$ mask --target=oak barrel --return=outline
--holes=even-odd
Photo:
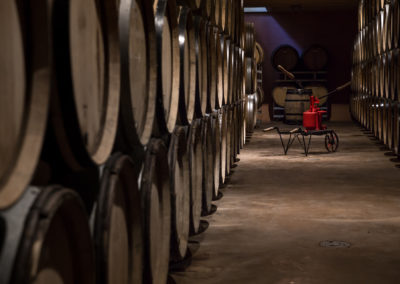
[[[182,6],[187,5],[192,11],[196,11],[196,10],[200,9],[202,0],[177,0],[176,3]]]
[[[203,171],[203,155],[202,126],[201,119],[194,119],[191,125],[188,138],[190,181],[190,230],[191,234],[196,234],[199,232],[200,220],[202,208],[202,193]]]
[[[153,6],[149,1],[139,0],[123,0],[120,2],[119,25],[121,56],[121,108],[119,122],[119,135],[120,140],[124,141],[124,148],[130,149],[135,145],[145,145],[149,142],[153,128],[153,123],[155,118],[157,91],[157,64],[156,41],[156,34],[154,21]]]
[[[215,24],[215,18],[214,14],[215,4],[215,0],[201,0],[201,4],[200,7],[202,16],[208,21],[212,24]]]
[[[213,143],[212,141],[213,147],[214,168],[213,179],[214,189],[213,196],[214,198],[218,196],[220,184],[221,161],[221,133],[220,116],[220,112],[218,111],[213,114],[211,119],[212,135]]]
[[[196,76],[196,56],[195,33],[195,29],[192,12],[189,8],[182,6],[179,9],[179,33],[180,39],[179,43],[180,51],[180,78],[181,76],[180,85],[179,112],[179,120],[180,124],[187,125],[191,123],[194,117],[195,108]]]
[[[257,74],[256,73],[257,71],[254,64],[254,60],[252,58],[246,57],[245,65],[246,79],[246,94],[251,94],[255,93],[254,87],[256,84],[255,82],[257,78]]]
[[[393,107],[394,105],[392,101],[388,101],[387,120],[387,144],[386,144],[391,151],[393,148],[393,127],[394,123],[393,118],[394,120],[393,113]]]
[[[222,0],[221,3],[221,11],[220,18],[221,24],[221,29],[224,34],[227,35],[225,32],[226,23],[227,19],[227,9],[228,1]]]
[[[393,145],[393,150],[396,155],[399,155],[399,137],[400,133],[399,128],[400,125],[399,120],[399,103],[397,102],[393,102]]]
[[[171,215],[170,182],[168,160],[168,151],[163,141],[158,139],[151,139],[147,147],[147,151],[145,160],[139,181],[142,200],[142,204],[145,242],[145,262],[144,283],[166,283],[168,273],[170,249],[171,223]]]
[[[0,3],[0,32],[5,39],[0,44],[0,55],[2,64],[0,64],[0,133],[1,137],[0,142],[0,210],[14,204],[24,191],[34,173],[41,149],[46,125],[50,93],[51,63],[51,46],[49,36],[51,32],[50,21],[50,7],[47,1],[38,1],[31,7],[21,7],[14,1],[7,0]]]
[[[233,111],[231,106],[227,106],[226,108],[225,106],[226,116],[226,126],[227,130],[226,141],[226,158],[225,173],[226,177],[230,175],[231,173],[231,165],[232,167],[231,160],[232,145],[233,135],[232,131],[233,125]]]
[[[286,86],[277,86],[279,87],[274,87],[274,89],[272,91],[272,96],[274,103],[278,106],[283,107],[285,106],[285,102],[286,96],[287,91],[290,87]],[[295,89],[295,87],[291,87],[291,88]]]
[[[208,115],[203,118],[202,125],[203,149],[203,184],[202,213],[206,215],[211,211],[211,204],[213,196],[214,188],[214,167],[213,144],[213,135],[211,122],[212,118]]]
[[[214,33],[214,26],[208,24],[207,31],[208,65],[207,76],[208,74],[208,86],[207,113],[212,113],[218,107],[217,104],[217,39]],[[219,38],[218,41],[219,43]]]
[[[195,102],[196,106],[196,116],[199,118],[203,116],[206,112],[207,105],[208,91],[208,64],[207,31],[207,23],[200,17],[195,15],[195,31],[196,53],[196,98]]]
[[[390,85],[390,99],[394,101],[398,99],[398,98],[397,94],[400,86],[399,80],[399,76],[400,72],[398,71],[399,61],[399,50],[397,49],[391,51],[391,60],[392,58],[391,65],[391,69],[390,71],[391,75],[391,79],[389,83]]]
[[[217,109],[221,109],[224,103],[224,81],[223,74],[224,46],[221,45],[221,36],[222,38],[222,43],[223,41],[224,35],[220,34],[220,33],[219,29],[214,28],[214,35],[216,39],[216,70],[217,68],[216,75],[216,103]]]
[[[218,29],[218,30],[222,30],[222,6],[224,1],[225,3],[225,0],[214,0],[215,2],[214,6],[215,24]]]
[[[72,169],[79,170],[92,164],[100,165],[105,163],[112,150],[116,133],[120,94],[120,57],[118,27],[118,8],[116,2],[112,2],[82,1],[55,1],[53,8],[53,41],[55,70],[54,95],[52,99],[50,116],[52,129],[55,134],[56,140],[64,160]],[[85,24],[82,25],[81,17],[85,18]]]
[[[179,42],[179,29],[177,19],[177,8],[175,0],[154,0],[153,4],[154,10],[155,26],[156,32],[158,72],[158,88],[156,113],[158,125],[158,134],[169,133],[173,133],[177,120],[179,101],[180,67]]]
[[[189,157],[187,143],[187,127],[177,126],[171,136],[168,157],[168,161],[170,170],[171,208],[171,256],[170,261],[175,262],[181,261],[186,255],[188,243],[190,224],[190,193],[189,180],[190,176],[189,167]]]
[[[47,118],[50,93],[51,63],[50,33],[51,29],[49,19],[46,15],[50,15],[50,8],[47,1],[38,1],[32,7],[23,9],[14,1],[6,0],[0,2],[0,35],[3,39],[0,44],[0,93],[0,176],[0,210],[11,206],[21,195],[32,178],[41,150]]]
[[[255,58],[257,64],[262,64],[264,61],[264,51],[260,44],[257,41],[255,44],[254,54],[254,58]]]
[[[220,38],[221,44],[221,65],[222,63],[221,70],[222,74],[220,78],[220,79],[222,83],[223,90],[222,91],[223,101],[222,105],[226,105],[228,100],[228,93],[229,79],[228,75],[229,67],[229,58],[228,58],[230,50],[230,42],[225,35],[221,34]]]
[[[227,152],[227,137],[228,133],[227,124],[227,112],[224,107],[221,111],[220,119],[220,123],[221,131],[220,129],[221,139],[221,163],[220,178],[220,182],[221,184],[225,184],[226,176],[226,168],[227,160],[226,162]]]
[[[222,7],[223,11],[222,14],[224,15],[225,13],[225,19],[223,29],[224,33],[228,36],[231,36],[232,34],[232,14],[233,0],[224,0],[223,3]]]
[[[0,213],[0,219],[4,220],[7,230],[5,241],[0,260],[2,271],[0,278],[1,283],[53,283],[58,284],[95,283],[95,260],[87,213],[80,198],[74,191],[57,186],[49,186],[45,188],[29,187],[25,193],[15,205],[7,210]]]
[[[318,71],[323,70],[327,67],[328,61],[328,53],[326,49],[321,46],[315,45],[313,45],[304,52],[302,56],[303,61],[306,68],[312,71]]]
[[[272,58],[272,62],[273,66],[277,69],[278,64],[279,65],[283,66],[286,70],[291,70],[295,69],[298,63],[299,59],[299,55],[297,51],[294,47],[287,45],[283,45],[279,47],[273,52]]]
[[[255,94],[251,94],[246,96],[246,129],[247,133],[251,133],[255,130],[254,129],[256,123],[257,111],[257,107],[256,103],[257,103],[256,99],[257,95]]]
[[[245,25],[244,29],[245,35],[245,42],[244,46],[245,56],[253,59],[254,57],[254,52],[256,47],[255,34],[255,30],[254,23],[252,22],[246,22]]]
[[[143,256],[144,244],[142,226],[142,221],[141,198],[138,186],[138,174],[131,159],[127,156],[120,154],[114,154],[108,161],[104,167],[101,182],[100,190],[94,212],[92,218],[94,219],[93,236],[95,244],[97,263],[97,278],[99,283],[142,283],[143,269]]]
[[[285,101],[285,120],[289,122],[301,122],[303,119],[303,113],[310,108],[309,102],[310,100],[310,95],[312,95],[312,89],[288,89]]]

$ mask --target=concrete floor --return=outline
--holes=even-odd
[[[214,283],[358,283],[400,283],[400,171],[378,142],[362,132],[361,128],[352,124],[333,124],[341,139],[340,152],[333,154],[326,154],[322,137],[316,138],[312,144],[311,155],[305,158],[297,143],[287,156],[283,155],[278,136],[273,133],[266,134],[259,130],[255,132],[250,142],[240,156],[241,160],[230,179],[229,185],[223,190],[224,198],[215,203],[218,207],[217,213],[205,219],[211,224],[206,232],[194,238],[191,246],[194,253],[192,264],[186,271],[171,275],[177,284]],[[351,248],[322,248],[319,243],[326,240],[347,242],[351,244]]]

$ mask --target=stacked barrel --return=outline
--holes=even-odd
[[[0,2],[0,60],[0,257],[0,283],[166,283],[170,264],[182,262],[189,256],[187,239],[201,231],[200,218],[213,212],[212,201],[220,198],[219,189],[226,182],[245,142],[245,126],[248,102],[247,87],[252,94],[254,82],[246,86],[247,67],[253,72],[254,58],[248,55],[250,51],[244,26],[243,0],[84,0],[27,0],[21,1],[5,0]]]
[[[244,42],[245,70],[244,87],[246,96],[245,97],[245,118],[246,116],[245,126],[247,135],[250,135],[253,131],[256,125],[257,119],[257,113],[259,106],[261,106],[263,98],[259,98],[261,93],[258,94],[258,90],[262,90],[262,88],[258,88],[257,75],[257,71],[258,63],[262,61],[263,52],[262,51],[261,46],[257,45],[255,38],[255,32],[254,23],[250,22],[246,22],[244,29]]]
[[[364,0],[359,2],[358,21],[359,32],[355,41],[353,59],[351,108],[352,114],[365,128],[369,130],[391,150],[393,150],[398,156],[399,116],[398,89],[399,85],[399,25],[400,21],[399,14],[399,1],[395,0],[392,1]]]

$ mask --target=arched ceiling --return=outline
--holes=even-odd
[[[271,12],[279,12],[284,11],[288,12],[293,11],[330,11],[349,10],[353,10],[357,9],[358,0],[245,0],[245,6],[250,7],[266,6]]]

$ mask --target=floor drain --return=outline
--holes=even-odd
[[[330,248],[328,247],[337,248],[347,248],[351,247],[351,244],[347,242],[341,241],[331,241],[327,240],[329,241],[322,241],[320,244],[321,247],[325,247]]]

